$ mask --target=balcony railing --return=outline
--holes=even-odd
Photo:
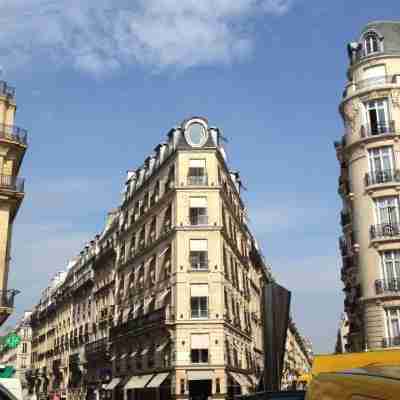
[[[1,290],[0,293],[0,307],[11,308],[15,307],[14,306],[14,298],[17,294],[21,293],[17,290],[13,289],[9,290]]]
[[[27,130],[18,127],[13,125],[0,124],[0,139],[4,138],[5,139],[10,140],[26,145],[27,143]]]
[[[396,182],[400,182],[400,170],[397,170],[387,169],[385,170],[378,170],[371,173],[366,173],[365,178],[365,186],[368,186],[376,184],[380,184]]]
[[[0,95],[3,96],[8,96],[14,98],[15,96],[15,88],[10,86],[4,81],[0,81]]]
[[[400,292],[400,278],[391,278],[393,279],[385,280],[381,279],[375,281],[375,286],[376,294],[382,294],[390,292]]]
[[[208,179],[207,175],[202,175],[204,176],[188,176],[187,179],[187,183],[188,185],[199,186],[204,186],[208,184]]]
[[[17,177],[9,175],[0,175],[0,188],[2,188],[20,193],[24,193],[24,179],[22,178]]]
[[[400,336],[394,336],[396,337],[383,338],[382,341],[382,347],[385,348],[391,347],[400,346]]]
[[[85,345],[85,352],[87,356],[91,356],[101,354],[105,354],[107,350],[108,340],[107,338],[103,338],[93,342],[89,343]]]
[[[356,90],[361,90],[369,87],[382,85],[393,84],[400,84],[400,75],[396,74],[398,75],[388,75],[373,77],[356,82]]]
[[[396,133],[395,121],[391,120],[392,121],[384,122],[379,122],[375,124],[370,124],[362,125],[361,128],[360,134],[362,138],[380,135],[388,134],[392,134]]]
[[[375,239],[384,238],[396,237],[400,235],[400,224],[396,222],[390,222],[392,223],[387,223],[374,225],[370,226],[370,236],[371,240]]]
[[[111,328],[110,332],[110,336],[114,337],[120,335],[131,333],[135,334],[135,332],[144,329],[148,328],[153,325],[159,326],[165,322],[166,316],[166,311],[164,307],[160,309],[140,317],[133,319],[121,324]]]
[[[206,215],[191,215],[190,218],[190,225],[207,225],[208,223],[208,216]]]

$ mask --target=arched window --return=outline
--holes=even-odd
[[[375,53],[382,51],[381,46],[380,39],[377,33],[375,32],[367,32],[364,36],[364,54],[367,55]]]

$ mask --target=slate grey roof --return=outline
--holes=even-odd
[[[361,34],[359,40],[361,43],[363,35],[367,32],[371,30],[376,32],[381,37],[383,37],[383,54],[391,54],[395,53],[400,54],[400,21],[374,21],[369,23],[362,29]]]

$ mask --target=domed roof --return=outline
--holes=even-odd
[[[370,31],[376,32],[383,41],[383,53],[400,53],[400,21],[374,21],[369,23],[363,28],[361,32],[360,41],[362,41],[364,34]]]

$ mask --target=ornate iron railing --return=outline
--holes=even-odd
[[[366,124],[361,126],[361,129],[360,134],[362,138],[386,134],[392,134],[396,133],[395,120],[390,120],[392,121],[384,122],[378,122],[375,124]]]
[[[17,177],[9,175],[0,175],[0,188],[4,188],[13,191],[21,193],[25,192],[24,191],[24,179],[22,178]]]
[[[395,182],[400,182],[400,170],[397,170],[387,169],[385,170],[378,170],[370,173],[366,173],[365,176],[365,186],[368,186],[376,184],[381,184]]]
[[[13,289],[9,290],[1,290],[0,293],[0,305],[1,307],[12,308],[14,307],[14,299],[16,295],[20,293],[20,291]]]
[[[10,86],[4,81],[0,81],[0,95],[3,96],[8,96],[14,98],[15,96],[15,88]]]
[[[393,278],[388,280],[380,279],[375,281],[375,288],[376,294],[382,294],[390,292],[400,292],[400,278]]]
[[[187,183],[188,185],[197,186],[204,186],[208,184],[208,179],[207,175],[204,175],[200,176],[188,176],[187,179]]]
[[[373,239],[395,237],[400,235],[400,224],[396,222],[392,222],[390,223],[386,223],[374,225],[370,226],[370,238]]]
[[[0,124],[0,139],[2,138],[10,140],[26,145],[27,143],[27,130],[24,129],[13,125]]]

